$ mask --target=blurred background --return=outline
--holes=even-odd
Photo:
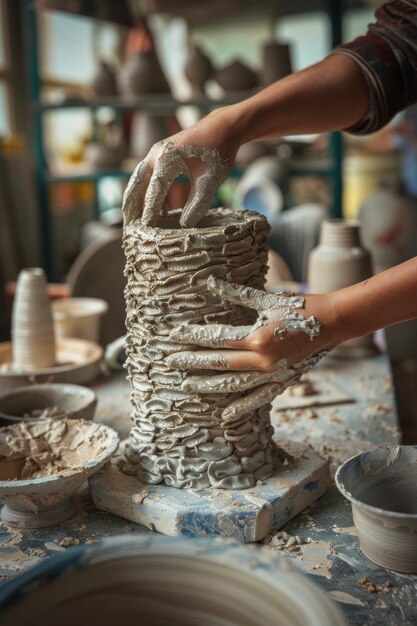
[[[124,333],[123,262],[121,247],[121,198],[129,176],[154,143],[191,124],[214,109],[243,99],[266,85],[322,59],[335,46],[365,33],[378,2],[363,0],[214,0],[198,3],[192,0],[0,0],[0,337],[8,340],[15,279],[22,267],[42,266],[47,274],[51,298],[94,297],[104,299],[110,308],[103,321],[101,342],[105,344]],[[417,186],[414,182],[417,165],[417,114],[412,108],[375,135],[359,138],[336,133],[320,136],[283,137],[273,141],[248,143],[240,149],[230,175],[213,200],[213,205],[253,209],[265,214],[272,225],[269,288],[307,289],[310,252],[317,246],[322,221],[329,217],[358,220],[363,246],[370,251],[374,271],[380,271],[415,255],[417,246]],[[394,362],[397,385],[414,387],[417,353],[417,328],[414,322],[391,328],[379,342]],[[188,193],[187,179],[178,179],[171,190],[168,202],[172,208],[183,206]],[[417,399],[404,390],[399,397],[408,411],[417,411]]]

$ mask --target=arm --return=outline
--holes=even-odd
[[[338,48],[322,62],[289,76],[243,102],[214,112],[193,126],[155,145],[133,174],[125,193],[123,206],[125,223],[129,223],[141,215],[143,223],[153,226],[157,222],[170,186],[177,175],[184,174],[191,180],[191,190],[181,218],[181,225],[189,227],[197,224],[207,211],[215,191],[226,177],[241,144],[251,140],[293,134],[345,129],[358,133],[373,132],[387,123],[394,113],[417,101],[417,2],[413,0],[397,0],[383,5],[376,12],[377,22],[369,27],[368,34]]]
[[[261,392],[256,391],[233,404],[227,409],[229,417],[236,418],[244,412],[256,408],[298,381],[301,375],[317,363],[323,355],[344,341],[365,335],[381,328],[417,317],[417,257],[355,285],[325,295],[287,296],[269,294],[242,286],[233,286],[211,276],[208,281],[210,291],[228,301],[255,309],[259,314],[257,322],[251,327],[238,327],[219,325],[184,325],[172,331],[171,339],[183,344],[195,344],[209,349],[194,352],[180,351],[166,358],[170,366],[185,370],[209,369],[223,371],[220,375],[203,378],[189,374],[183,382],[184,390],[205,393],[247,391],[262,384]]]

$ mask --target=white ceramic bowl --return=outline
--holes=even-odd
[[[55,420],[51,418],[15,424],[0,429],[0,503],[4,504],[1,513],[1,520],[9,525],[21,528],[38,528],[50,526],[63,522],[74,513],[75,508],[72,497],[85,481],[105,464],[117,450],[119,443],[118,435],[114,430],[102,424],[81,420]],[[51,460],[55,462],[55,466],[51,466]],[[41,466],[41,472],[36,471]]]
[[[56,337],[59,339],[68,338],[77,338],[97,342],[99,338],[100,322],[100,318],[108,311],[108,304],[103,300],[95,298],[70,298],[66,299],[55,300],[52,304],[52,312]]]
[[[77,419],[92,420],[97,404],[96,394],[90,389],[79,385],[63,384],[44,384],[19,387],[0,395],[0,425],[5,425],[31,419],[35,419],[39,416],[31,415],[32,411],[41,412],[51,407],[62,409],[62,414],[57,417],[66,417],[70,419]]]
[[[0,621],[15,626],[38,624],[45,626],[70,626],[87,623],[91,626],[113,626],[117,624],[139,624],[143,626],[346,626],[345,620],[337,607],[321,589],[289,565],[288,561],[275,556],[265,549],[212,538],[194,539],[153,535],[110,538],[96,545],[78,546],[48,559],[0,588]]]
[[[335,479],[339,490],[352,504],[353,517],[362,551],[369,559],[386,568],[405,573],[417,573],[417,446],[405,446],[397,445],[373,450],[360,454],[346,461],[337,471]]]

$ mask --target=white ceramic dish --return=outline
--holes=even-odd
[[[4,504],[1,513],[1,519],[7,525],[26,529],[46,527],[60,523],[71,517],[75,510],[72,498],[75,493],[88,478],[108,461],[118,448],[119,440],[117,433],[105,425],[82,420],[55,420],[51,418],[12,425],[0,429],[0,503]]]
[[[366,556],[379,565],[396,571],[417,574],[417,446],[392,446],[377,449],[362,453],[346,461],[337,471],[335,479],[339,490],[352,504],[352,512],[361,548]]]
[[[93,418],[97,403],[96,393],[86,387],[68,384],[43,384],[20,387],[0,395],[0,426],[36,418],[43,415],[34,415],[33,412],[40,413],[52,407],[62,409],[62,416],[71,419],[80,419],[89,420]]]
[[[56,365],[46,368],[26,371],[11,368],[12,358],[12,344],[7,342],[0,344],[0,392],[6,391],[14,387],[23,386],[33,383],[44,383],[48,382],[61,383],[84,384],[89,382],[98,376],[103,355],[103,349],[97,343],[79,339],[63,339],[57,342]]]
[[[96,545],[77,546],[46,560],[0,588],[0,620],[15,626],[28,626],[36,623],[45,626],[70,626],[87,623],[91,626],[113,626],[117,624],[138,624],[148,626],[346,626],[346,622],[338,608],[321,589],[289,565],[288,561],[271,555],[269,551],[219,539],[192,539],[146,535],[107,539]]]

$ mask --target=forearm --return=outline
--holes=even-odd
[[[306,69],[295,73],[275,83],[254,96],[242,102],[222,110],[221,114],[225,115],[225,120],[234,125],[240,137],[240,143],[255,140],[277,137],[284,135],[322,132],[349,127],[361,120],[367,113],[369,108],[369,92],[363,73],[355,61],[343,55],[334,55],[328,57],[321,62]]]
[[[417,257],[356,284],[329,294],[329,302],[333,309],[336,322],[338,338],[344,340],[362,336],[394,324],[417,318]]]

